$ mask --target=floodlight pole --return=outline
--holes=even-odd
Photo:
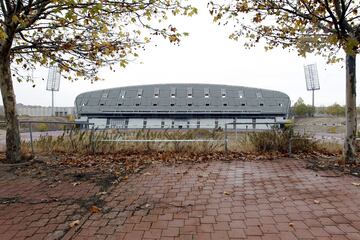
[[[53,89],[51,90],[52,94],[52,111],[51,115],[54,116],[54,90]]]
[[[314,117],[315,113],[314,93],[315,91],[320,89],[319,78],[318,76],[316,64],[312,64],[308,65],[305,65],[304,68],[305,74],[306,86],[308,91],[312,91],[312,117]]]
[[[314,97],[314,91],[315,91],[313,88],[312,93],[312,108],[313,110],[312,117],[314,117],[315,113]]]
[[[48,77],[47,86],[46,90],[51,91],[51,103],[52,101],[51,110],[51,116],[55,116],[54,97],[54,93],[55,91],[59,91],[59,86],[60,82],[61,74],[58,68],[59,67],[51,67],[49,68]]]

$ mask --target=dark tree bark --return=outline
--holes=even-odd
[[[12,163],[17,162],[21,160],[20,145],[20,139],[19,124],[18,117],[16,111],[16,101],[13,86],[10,65],[10,52],[11,42],[6,41],[1,45],[0,56],[0,87],[3,101],[5,117],[6,121],[6,157],[8,162]]]
[[[345,162],[349,164],[355,163],[356,159],[356,152],[355,145],[356,147],[357,124],[356,98],[356,55],[347,54],[346,57],[346,133],[344,145],[344,154]]]

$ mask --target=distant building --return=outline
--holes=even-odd
[[[19,104],[16,105],[17,112],[19,116],[35,116],[39,117],[42,116],[52,116],[52,108],[50,107],[38,106],[34,106]],[[75,108],[73,107],[54,107],[54,115],[57,116],[62,116],[75,115]],[[4,114],[4,110],[2,105],[0,111],[2,115]]]
[[[235,125],[239,129],[262,129],[272,127],[265,124],[259,126],[255,123],[271,123],[278,122],[282,123],[288,118],[290,106],[289,96],[281,92],[261,89],[236,86],[201,84],[160,84],[158,85],[144,85],[101,90],[83,93],[76,97],[75,104],[79,123],[84,122],[94,123],[97,128],[123,128],[127,129],[150,128],[158,129],[165,128],[224,128],[225,123],[242,122],[244,125]]]

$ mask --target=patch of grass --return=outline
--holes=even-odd
[[[318,148],[323,152],[330,154],[339,155],[341,155],[343,151],[343,145],[335,142],[325,142],[325,141],[318,144]]]
[[[337,127],[335,126],[331,126],[327,128],[327,132],[333,134],[337,133]]]
[[[203,130],[177,130],[173,131],[167,130],[163,131],[151,130],[125,131],[118,130],[90,131],[84,131],[77,129],[72,129],[68,130],[65,130],[62,135],[57,137],[49,136],[41,136],[38,140],[34,141],[34,148],[36,152],[42,152],[91,153],[94,148],[96,153],[112,153],[125,150],[126,151],[159,151],[182,152],[206,152],[219,151],[223,149],[223,134],[217,131]],[[174,140],[170,142],[137,142],[111,141],[114,140],[153,140],[157,139],[166,140]],[[220,140],[220,142],[182,142],[179,140],[192,140],[194,139]],[[24,147],[29,149],[29,143],[23,143]]]
[[[49,130],[49,126],[45,123],[39,123],[36,127],[38,131],[43,132],[48,131]]]
[[[64,130],[63,134],[57,137],[49,136],[43,136],[34,142],[34,150],[38,153],[65,153],[88,154],[94,152],[104,154],[130,151],[139,152],[151,152],[196,153],[208,153],[224,151],[224,132],[220,131],[199,129],[189,130],[151,130],[147,129],[137,130],[120,130],[116,129],[112,130],[92,131],[89,130],[85,131],[73,128]],[[298,133],[294,133],[291,127],[284,129],[272,129],[267,131],[257,132],[228,132],[228,149],[233,152],[247,152],[251,153],[272,152],[287,153],[289,145],[289,135],[292,134],[292,153],[310,153],[316,151],[323,151],[328,148],[330,153],[338,152],[338,148],[330,144],[326,147],[320,145],[306,135]],[[173,140],[169,142],[147,142],[115,141],[118,140],[145,140]],[[182,142],[179,140],[197,140],[195,139],[218,140],[209,142]],[[24,149],[30,149],[29,143],[23,142]]]
[[[289,149],[289,139],[290,133],[292,136],[292,153],[306,153],[315,151],[319,150],[316,141],[311,139],[306,135],[298,133],[294,133],[291,128],[285,129],[278,129],[274,128],[274,129],[268,131],[258,132],[253,132],[249,133],[244,136],[239,140],[239,144],[244,147],[253,151],[262,152],[274,152],[287,153]]]

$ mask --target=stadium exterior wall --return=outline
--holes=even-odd
[[[277,122],[282,123],[288,118],[290,106],[290,100],[288,96],[281,92],[269,90],[236,86],[205,84],[159,84],[155,85],[142,85],[100,90],[80,94],[75,101],[75,106],[78,116],[77,123],[91,122],[98,128],[122,128],[127,129],[152,128],[156,129],[165,128],[223,128],[225,123],[236,122],[241,122],[245,125],[237,125],[236,128],[243,129],[255,128],[262,129],[270,127],[265,125],[255,125],[259,122],[272,123]]]

